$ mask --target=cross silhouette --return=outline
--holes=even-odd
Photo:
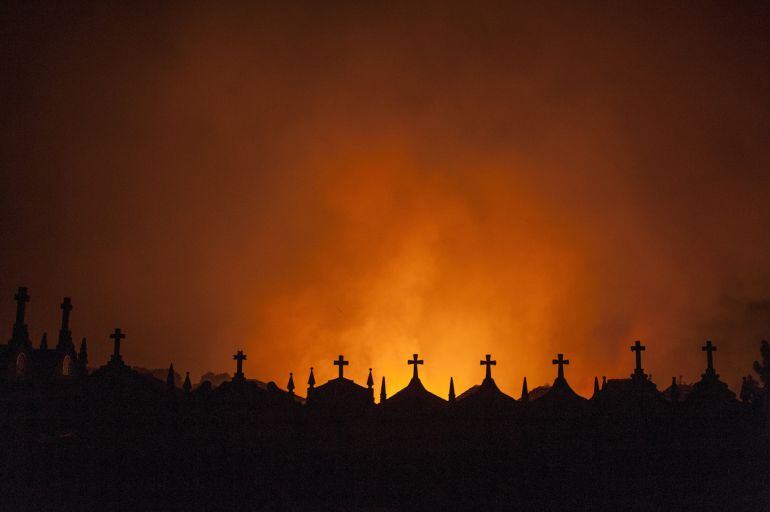
[[[707,340],[705,346],[702,347],[702,351],[707,352],[707,367],[706,374],[711,375],[716,374],[713,366],[713,354],[718,348],[714,345],[713,345],[711,340]]]
[[[29,302],[30,298],[27,287],[19,287],[18,291],[15,295],[14,298],[17,302],[18,303],[24,303]]]
[[[236,371],[235,378],[243,378],[243,374],[242,367],[243,361],[247,359],[247,357],[242,350],[238,350],[236,354],[232,356],[236,363]]]
[[[490,354],[486,354],[485,359],[480,361],[480,365],[482,365],[486,366],[486,371],[485,380],[487,380],[491,379],[491,366],[496,365],[496,361],[492,360],[491,361],[491,356]]]
[[[413,354],[413,359],[407,361],[409,365],[414,365],[413,372],[413,379],[418,379],[418,365],[420,365],[425,364],[423,360],[418,359],[418,354]]]
[[[638,339],[631,348],[631,351],[635,353],[636,364],[635,369],[635,374],[639,374],[643,375],[642,363],[642,359],[641,352],[645,350],[646,348]]]
[[[29,296],[27,287],[19,287],[18,292],[13,296],[17,303],[16,323],[20,325],[24,323],[24,316],[26,303],[30,301],[30,296]]]
[[[345,366],[349,365],[349,361],[345,361],[343,355],[339,355],[337,360],[334,360],[333,363],[336,366],[338,366],[338,377],[339,379],[343,379],[344,367]]]
[[[558,354],[557,359],[553,359],[552,364],[558,365],[558,379],[564,379],[564,375],[563,368],[564,365],[568,365],[571,361],[563,359],[563,354]]]
[[[69,319],[71,310],[73,306],[72,306],[70,297],[65,297],[61,305],[62,313],[61,330],[66,332],[69,328]]]
[[[120,328],[116,328],[110,336],[110,338],[114,340],[114,352],[112,358],[115,360],[121,360],[120,351],[120,346],[121,340],[125,338],[126,336]]]

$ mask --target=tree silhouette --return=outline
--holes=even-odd
[[[762,357],[762,362],[755,361],[753,365],[754,369],[759,376],[766,390],[770,385],[770,345],[767,340],[762,340],[760,347],[760,353]]]

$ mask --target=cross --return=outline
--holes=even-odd
[[[712,375],[715,373],[713,365],[713,352],[717,350],[717,346],[713,345],[711,340],[707,340],[705,346],[702,347],[702,351],[707,352],[707,368],[706,372],[708,375]]]
[[[235,361],[236,359],[236,368],[237,368],[235,376],[237,378],[243,378],[243,374],[242,367],[243,361],[247,359],[247,357],[242,350],[238,350],[236,354],[232,356]]]
[[[480,360],[480,365],[482,365],[486,366],[486,371],[485,380],[487,380],[491,379],[491,366],[496,365],[496,361],[492,360],[491,361],[491,356],[490,354],[486,354],[485,360]]]
[[[418,365],[420,365],[425,364],[423,360],[418,359],[418,354],[413,354],[413,359],[407,361],[409,365],[414,365],[413,372],[413,379],[418,379]]]
[[[638,339],[631,348],[631,352],[635,352],[636,366],[635,370],[635,374],[643,374],[642,363],[642,359],[641,352],[645,350],[646,348]]]
[[[552,360],[552,364],[558,365],[558,379],[564,379],[564,375],[563,368],[564,365],[568,365],[570,361],[563,358],[563,354],[558,354],[558,358]]]
[[[68,331],[70,313],[72,309],[71,298],[69,297],[65,297],[61,305],[62,313],[62,318],[61,331]]]
[[[114,340],[114,348],[113,359],[118,360],[121,358],[120,353],[120,346],[121,340],[125,338],[126,336],[120,328],[116,328],[110,336],[110,338]]]
[[[345,366],[349,365],[349,361],[345,361],[343,355],[339,355],[337,360],[334,360],[333,363],[336,366],[338,366],[338,375],[339,379],[343,379],[344,367]]]
[[[19,287],[18,291],[14,297],[17,303],[16,323],[20,325],[24,323],[24,319],[25,307],[26,303],[30,301],[30,296],[28,295],[28,291],[27,287]]]

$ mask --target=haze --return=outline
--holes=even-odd
[[[716,369],[734,389],[755,359],[759,340],[770,335],[770,13],[762,2],[620,7],[615,1],[585,9],[568,3],[427,5],[294,2],[265,7],[148,6],[141,9],[103,5],[86,7],[2,6],[0,192],[0,325],[10,337],[16,286],[28,285],[32,296],[28,319],[36,345],[43,330],[57,332],[61,296],[73,297],[73,334],[88,337],[91,365],[103,364],[111,350],[108,334],[118,325],[128,334],[122,350],[128,363],[155,368],[173,363],[180,372],[233,371],[232,353],[244,349],[246,376],[285,384],[291,370],[302,390],[311,365],[320,383],[337,374],[330,361],[342,353],[352,362],[346,373],[361,384],[372,366],[376,382],[385,374],[391,394],[406,384],[412,372],[406,361],[416,351],[424,360],[423,383],[443,396],[453,375],[459,393],[484,377],[478,361],[489,352],[499,361],[493,372],[501,388],[517,397],[525,374],[531,387],[554,380],[553,358],[559,351],[572,361],[566,375],[576,390],[589,394],[594,376],[625,377],[634,369],[630,346],[636,338],[646,343],[645,369],[663,390],[674,376],[697,380],[706,363],[700,347],[708,337],[717,344]]]

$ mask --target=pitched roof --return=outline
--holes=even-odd
[[[701,380],[694,384],[691,390],[684,400],[684,404],[691,413],[708,415],[731,411],[735,409],[740,405],[734,392],[730,391],[726,383],[722,382],[716,374],[711,375],[704,374]]]
[[[632,378],[618,379],[608,379],[598,394],[592,401],[595,410],[602,411],[615,411],[623,415],[631,414],[636,415],[640,414],[663,413],[668,407],[668,403],[662,393],[658,391],[656,385],[646,377],[633,376]]]
[[[364,387],[357,384],[352,380],[342,377],[332,379],[317,387],[308,389],[307,405],[317,408],[328,408],[343,411],[359,410],[370,407],[374,402],[373,389]]]
[[[166,389],[166,383],[150,375],[141,373],[128,366],[120,360],[111,360],[110,362],[94,371],[86,378],[86,387],[91,395],[106,401],[115,402],[119,401],[148,403],[155,401],[158,397],[163,396]]]
[[[504,393],[498,388],[493,378],[485,378],[480,385],[475,385],[470,388],[457,397],[455,406],[459,411],[477,414],[490,413],[501,413],[512,412],[518,403],[515,399]]]
[[[691,391],[694,385],[690,383],[678,382],[676,387],[678,391],[678,401],[680,402],[684,401]],[[672,401],[673,384],[661,392],[667,400]]]
[[[561,377],[557,377],[551,387],[539,398],[534,399],[535,389],[530,394],[530,412],[536,415],[549,416],[561,416],[581,413],[584,411],[588,400],[580,396],[572,390],[565,378]]]
[[[381,406],[384,412],[389,415],[419,415],[436,413],[444,409],[447,404],[447,401],[428,391],[423,385],[419,378],[413,377],[407,386],[386,400]]]

